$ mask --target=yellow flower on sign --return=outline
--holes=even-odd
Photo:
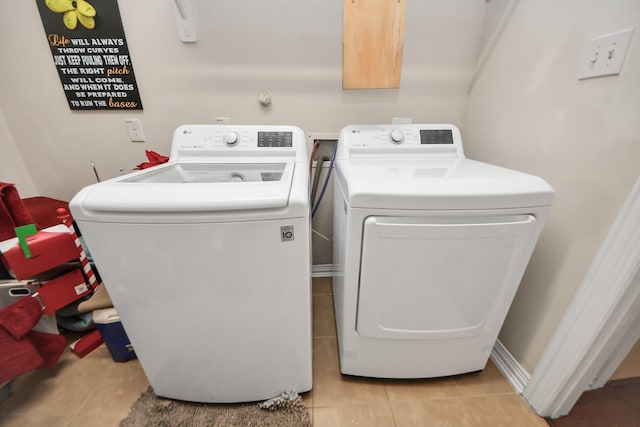
[[[63,13],[63,19],[64,25],[71,30],[76,29],[78,21],[87,29],[95,29],[95,21],[96,11],[93,6],[84,0],[45,0],[47,7],[54,12],[59,13]]]

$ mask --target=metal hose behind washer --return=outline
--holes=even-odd
[[[316,162],[316,169],[313,180],[310,199],[310,206],[312,207],[314,206],[320,175],[322,171],[322,167],[324,162],[330,160],[328,156],[322,155]]]

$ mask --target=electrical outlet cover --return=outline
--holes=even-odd
[[[141,123],[139,119],[126,119],[125,122],[126,123],[130,141],[133,142],[144,142],[145,138],[142,130]]]

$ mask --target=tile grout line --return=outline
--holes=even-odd
[[[99,387],[101,385],[97,384],[86,394],[86,396],[77,408],[73,413],[73,415],[69,418],[69,422],[67,423],[67,427],[71,425],[75,419],[82,411],[92,397],[91,397],[94,393]]]
[[[398,423],[396,419],[396,414],[393,408],[393,406],[391,400],[388,400],[388,406],[391,412],[392,419],[394,427],[397,427]],[[386,391],[386,385],[385,387],[385,393]],[[388,398],[388,393],[387,396]]]

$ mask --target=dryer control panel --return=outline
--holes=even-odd
[[[340,133],[337,158],[372,157],[378,157],[406,155],[427,155],[441,157],[451,157],[464,158],[464,155],[460,133],[456,126],[448,124],[411,124],[407,125],[353,125],[345,127]]]

